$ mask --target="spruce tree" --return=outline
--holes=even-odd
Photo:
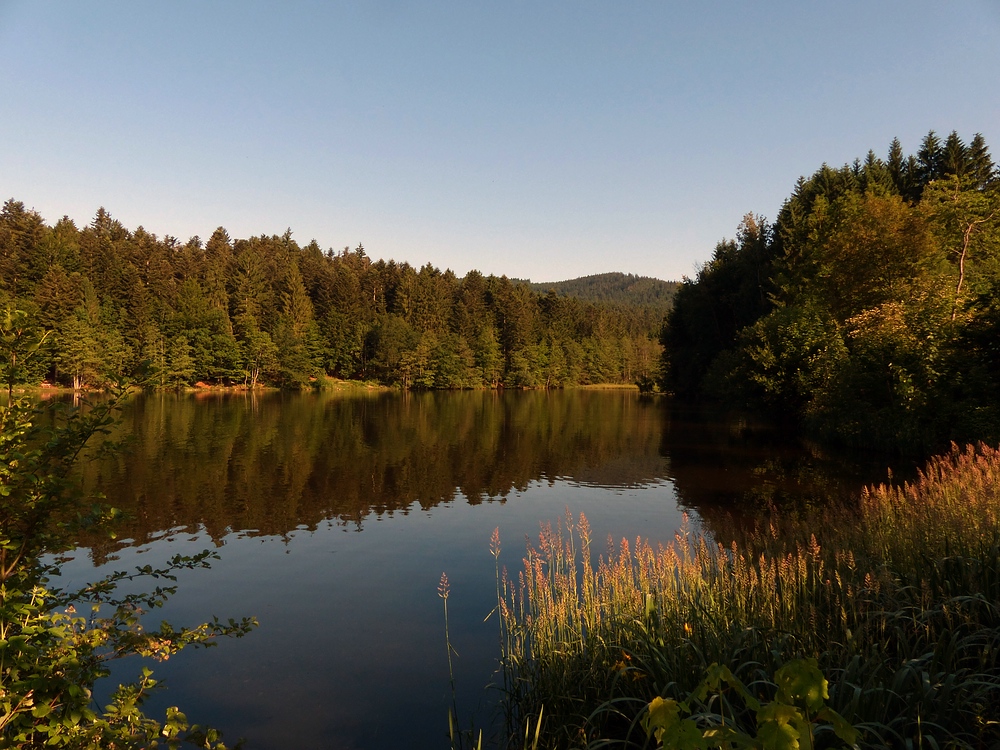
[[[966,173],[968,165],[968,150],[956,131],[952,131],[946,140],[942,151],[941,164],[942,176],[955,175],[961,178]]]
[[[918,179],[921,188],[930,182],[943,176],[944,150],[937,134],[932,129],[923,140],[917,154],[918,164]]]
[[[996,180],[997,176],[996,168],[983,137],[980,133],[976,133],[970,143],[968,150],[968,164],[967,177],[968,183],[973,189],[982,190]]]
[[[898,193],[906,196],[908,185],[907,165],[901,144],[898,138],[894,138],[889,149],[886,161],[886,166],[889,177]]]

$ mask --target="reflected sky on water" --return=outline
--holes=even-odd
[[[773,432],[723,422],[626,391],[569,391],[565,392],[385,394],[355,397],[322,395],[139,396],[127,405],[120,430],[130,443],[127,455],[85,467],[84,480],[129,514],[116,541],[86,537],[65,567],[66,583],[95,577],[97,571],[160,563],[175,554],[215,549],[221,557],[208,569],[181,573],[178,593],[156,618],[190,626],[211,617],[257,616],[261,626],[243,640],[221,642],[216,649],[183,652],[153,669],[170,686],[149,702],[153,710],[179,704],[192,721],[222,728],[228,743],[245,736],[249,748],[382,748],[398,742],[414,747],[446,747],[450,695],[442,605],[436,591],[442,571],[450,578],[449,613],[461,724],[489,728],[497,693],[484,687],[493,680],[499,650],[496,618],[485,619],[495,605],[495,562],[489,551],[490,534],[499,527],[502,543],[500,562],[516,577],[528,537],[536,539],[541,524],[586,514],[599,551],[607,537],[668,543],[680,527],[730,530],[750,508],[829,502],[881,477],[878,462],[863,468],[804,448]],[[115,678],[128,679],[138,670],[138,663],[116,665]]]

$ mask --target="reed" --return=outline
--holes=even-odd
[[[545,710],[549,747],[644,745],[646,735],[637,729],[644,708],[655,695],[681,700],[694,688],[712,663],[725,665],[764,701],[774,697],[770,675],[792,658],[815,658],[830,684],[830,706],[863,731],[862,743],[874,746],[983,746],[1000,739],[1000,460],[1000,451],[978,444],[930,460],[914,483],[867,488],[855,508],[837,510],[781,528],[760,527],[740,542],[725,546],[683,529],[669,545],[654,546],[641,539],[619,541],[596,553],[586,517],[567,515],[556,524],[543,527],[537,545],[529,545],[516,581],[502,575],[498,588],[508,722],[512,729]],[[739,706],[731,707],[734,723],[751,720]]]

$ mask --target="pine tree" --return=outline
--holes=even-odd
[[[895,192],[895,186],[886,165],[875,155],[874,151],[869,150],[859,172],[861,189],[882,192]]]
[[[240,242],[240,251],[236,259],[233,286],[233,292],[231,297],[233,318],[250,317],[266,328],[264,321],[270,316],[273,294],[260,253],[257,243]]]
[[[11,199],[6,202],[0,212],[0,290],[6,291],[13,297],[24,296],[28,294],[31,287],[44,275],[46,268],[44,262],[32,262],[40,249],[45,232],[45,226],[40,216],[35,211],[27,210],[22,202]]]
[[[473,349],[475,363],[481,375],[481,382],[491,388],[496,388],[500,384],[503,373],[503,357],[501,348],[497,338],[495,329],[491,324],[482,328]]]
[[[969,185],[976,190],[983,190],[995,180],[997,175],[996,168],[983,137],[980,133],[976,133],[969,145],[968,152],[968,164],[967,177]]]
[[[74,389],[78,389],[86,385],[101,385],[103,373],[113,368],[113,363],[106,361],[105,341],[110,335],[103,324],[101,306],[96,291],[88,278],[82,276],[79,281],[78,293],[79,303],[67,316],[58,322],[56,329],[56,349],[55,360],[60,370],[71,377]]]
[[[567,364],[565,352],[561,342],[556,338],[549,337],[543,344],[542,352],[544,363],[544,385],[548,388],[561,387],[567,383]]]
[[[205,248],[205,263],[203,284],[209,305],[214,309],[220,310],[224,316],[224,322],[230,333],[234,332],[229,310],[229,296],[226,285],[232,263],[232,249],[229,236],[224,227],[218,227],[207,242]]]
[[[917,178],[921,188],[930,182],[943,176],[944,150],[939,138],[932,129],[923,140],[917,154],[918,168]]]
[[[293,262],[289,268],[284,283],[285,289],[281,296],[282,314],[290,323],[295,336],[303,336],[314,317],[314,312],[312,303],[306,291],[298,264]]]
[[[968,164],[968,149],[959,137],[956,131],[952,131],[946,140],[941,154],[941,176],[955,175],[962,179],[967,170]]]
[[[889,149],[886,161],[886,167],[889,177],[893,184],[897,193],[903,195],[907,194],[909,186],[909,180],[907,172],[907,165],[901,144],[898,138],[894,138]]]
[[[58,327],[61,321],[65,320],[80,303],[79,276],[71,277],[60,264],[54,264],[48,271],[35,288],[35,301],[39,308],[39,320],[46,329],[53,329]]]
[[[437,362],[439,354],[439,341],[434,331],[425,331],[420,337],[418,344],[412,354],[411,364],[413,385],[419,388],[433,388],[436,382],[437,374]]]
[[[64,215],[45,235],[42,240],[43,251],[39,256],[45,258],[47,266],[60,265],[69,273],[79,272],[80,265],[79,232],[73,221]]]
[[[156,324],[148,323],[138,331],[137,339],[139,347],[139,359],[150,371],[150,383],[161,387],[166,384],[167,362],[167,344],[166,339]]]
[[[310,378],[319,373],[319,358],[315,356],[321,350],[314,322],[314,313],[312,303],[306,291],[297,262],[293,261],[288,269],[284,283],[285,289],[281,296],[281,315],[275,332],[274,341],[278,348],[278,358],[283,382],[286,386],[301,387],[307,384]]]
[[[251,389],[256,388],[262,378],[267,377],[277,369],[277,348],[269,334],[261,330],[256,320],[251,315],[243,315],[237,319],[236,324],[240,337],[240,362],[244,378],[244,384]]]
[[[80,306],[62,322],[58,329],[56,362],[64,375],[70,376],[73,389],[78,390],[85,384],[97,384],[100,379],[100,370],[102,363],[99,327],[91,321],[85,307]]]
[[[167,361],[166,380],[168,384],[178,388],[192,384],[195,374],[195,361],[190,343],[185,335],[181,334],[170,340],[167,355]]]

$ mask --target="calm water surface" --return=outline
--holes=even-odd
[[[461,722],[489,728],[497,693],[489,689],[498,655],[496,619],[485,619],[495,605],[490,535],[498,527],[503,546],[499,562],[517,575],[527,537],[536,538],[540,525],[585,512],[597,538],[643,537],[667,543],[682,525],[728,535],[748,508],[821,504],[848,495],[866,482],[884,479],[885,467],[831,459],[768,432],[715,421],[629,391],[389,394],[352,397],[317,395],[144,396],[127,405],[121,430],[132,441],[129,452],[115,461],[87,465],[84,480],[130,514],[115,543],[85,538],[64,571],[70,581],[94,578],[100,571],[161,563],[173,555],[214,548],[220,556],[211,569],[183,573],[176,596],[156,618],[190,626],[211,617],[257,616],[261,625],[250,636],[203,651],[186,651],[153,669],[169,686],[148,704],[153,710],[179,704],[192,721],[220,727],[229,743],[244,736],[248,748],[321,748],[446,747],[447,711],[451,701],[441,600],[436,591],[442,571],[450,578],[449,616]],[[139,663],[117,664],[114,678],[131,679]]]

